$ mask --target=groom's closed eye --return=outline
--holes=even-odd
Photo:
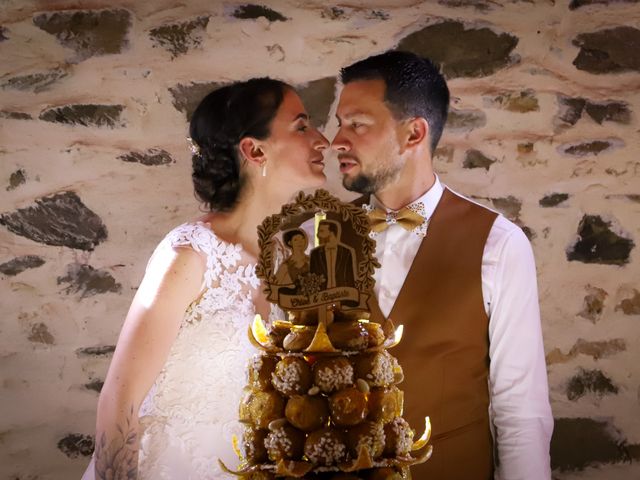
[[[362,113],[357,113],[355,114],[348,115],[343,118],[336,116],[338,123],[338,127],[341,128],[345,124],[355,129],[364,126],[370,125],[374,122],[372,117],[366,114]]]

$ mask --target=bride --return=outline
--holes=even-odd
[[[122,328],[117,346],[98,402],[95,453],[83,479],[216,479],[224,476],[217,466],[217,458],[232,466],[238,463],[232,445],[232,435],[240,432],[236,421],[247,360],[255,353],[247,340],[247,328],[256,312],[268,317],[269,309],[254,271],[258,254],[257,227],[267,215],[277,212],[298,190],[320,186],[325,182],[323,152],[329,143],[311,124],[301,101],[293,88],[279,81],[263,78],[228,85],[207,95],[195,111],[189,128],[193,147],[193,182],[196,195],[211,211],[199,219],[172,229],[153,253]]]

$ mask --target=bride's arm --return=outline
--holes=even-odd
[[[276,283],[278,286],[293,285],[289,271],[287,262],[283,262],[279,267],[275,275]]]
[[[155,252],[126,317],[98,403],[96,432],[95,469],[95,479],[137,479],[139,434],[138,411],[142,401],[162,368],[178,332],[184,313],[188,306],[199,294],[202,288],[206,261],[190,248],[174,248],[168,247]]]

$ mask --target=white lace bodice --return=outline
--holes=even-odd
[[[256,352],[247,339],[247,330],[256,312],[251,300],[253,290],[259,286],[254,264],[240,264],[242,250],[240,246],[221,241],[205,223],[187,223],[172,230],[159,245],[154,256],[164,248],[189,247],[205,255],[207,260],[203,291],[200,297],[189,306],[165,365],[143,403],[139,413],[142,432],[140,452],[139,478],[168,479],[204,479],[223,478],[217,463],[218,458],[233,466],[238,463],[232,448],[232,434],[239,434],[238,408],[245,381],[245,371],[248,360]]]

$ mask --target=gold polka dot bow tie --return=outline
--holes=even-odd
[[[397,224],[408,231],[412,231],[421,226],[425,222],[425,218],[421,215],[413,211],[406,207],[396,212],[387,212],[378,208],[371,209],[368,213],[372,232],[379,233],[387,229],[390,225]]]

